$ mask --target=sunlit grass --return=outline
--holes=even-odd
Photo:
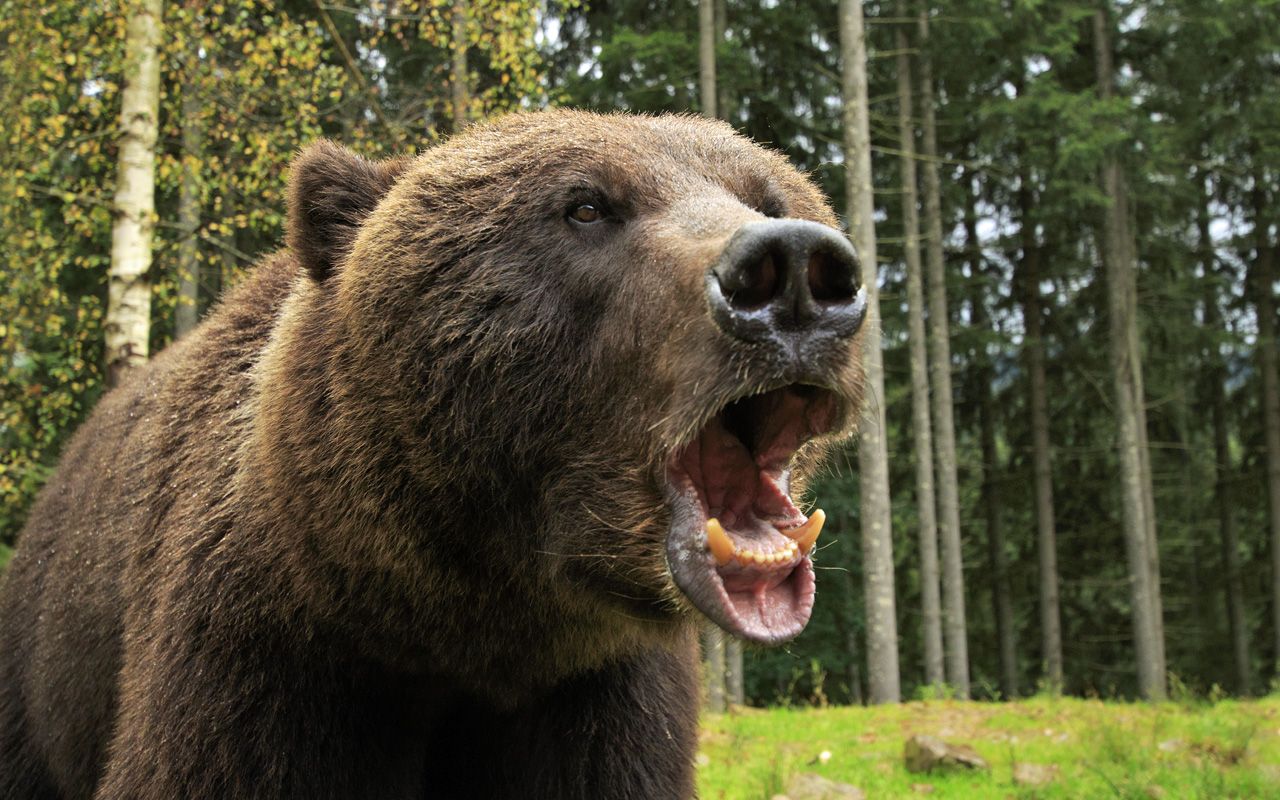
[[[727,715],[708,715],[704,720],[698,783],[702,800],[769,800],[795,772],[811,772],[860,787],[871,799],[922,796],[922,783],[932,786],[931,798],[1206,798],[1280,799],[1280,695],[1256,701],[1194,701],[1148,704],[1042,697],[1006,704],[934,700],[870,708],[745,710]],[[917,732],[972,745],[992,766],[989,772],[912,775],[901,764],[904,741]],[[1057,778],[1042,787],[1019,786],[1013,779],[1013,768],[1018,762],[1057,766]],[[817,758],[824,749],[832,754],[825,764]]]

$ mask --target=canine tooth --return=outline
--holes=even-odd
[[[718,566],[724,566],[733,558],[735,547],[719,521],[712,517],[706,524],[707,542]]]
[[[792,538],[801,552],[807,555],[810,551],[820,534],[826,518],[825,511],[816,508],[805,524],[797,528],[785,531],[785,534]]]

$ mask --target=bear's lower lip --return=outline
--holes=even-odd
[[[835,423],[837,401],[833,393],[805,386],[788,386],[731,403],[706,423],[695,439],[673,453],[666,467],[666,497],[672,516],[667,542],[667,561],[675,584],[702,614],[731,634],[756,643],[777,644],[793,638],[804,629],[812,612],[815,586],[811,550],[823,518],[816,511],[812,521],[797,508],[789,496],[791,456],[809,439],[829,431]]]

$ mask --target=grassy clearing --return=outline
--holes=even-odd
[[[1280,694],[1262,700],[1144,704],[1039,697],[1013,703],[979,703],[944,700],[913,702],[898,706],[749,710],[705,717],[698,783],[703,800],[768,800],[796,772],[812,772],[862,788],[870,799],[922,796],[933,798],[1128,798],[1280,800]],[[951,742],[971,744],[992,766],[990,772],[913,775],[902,766],[903,742],[914,733],[935,735]],[[1042,787],[1021,786],[1012,779],[1016,763],[1056,766],[1057,778]],[[832,754],[825,764],[817,758],[824,749]]]

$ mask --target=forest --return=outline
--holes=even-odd
[[[802,636],[779,650],[749,649],[706,633],[711,706],[887,703],[928,696],[1003,700],[1038,693],[1157,699],[1185,692],[1256,697],[1280,686],[1280,386],[1277,379],[1277,259],[1280,254],[1280,0],[840,0],[374,0],[19,0],[0,8],[0,565],[14,546],[29,507],[71,434],[122,369],[184,335],[259,256],[282,246],[287,164],[303,144],[327,136],[374,158],[418,152],[470,124],[516,109],[550,106],[715,116],[786,155],[831,197],[875,287],[865,359],[870,394],[860,433],[814,490],[829,516],[813,622]],[[119,226],[134,220],[130,254]]]

